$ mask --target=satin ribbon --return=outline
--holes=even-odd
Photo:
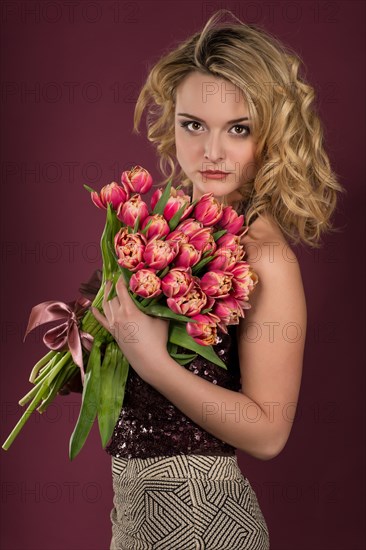
[[[96,269],[91,276],[87,283],[82,283],[79,289],[79,292],[93,301],[101,286],[103,273],[101,269]]]
[[[91,304],[90,300],[81,296],[77,300],[67,303],[59,301],[47,301],[37,305],[32,308],[23,342],[31,331],[38,326],[45,323],[61,319],[66,319],[64,322],[46,332],[43,337],[43,341],[47,347],[52,350],[63,351],[70,350],[74,362],[80,368],[83,385],[85,375],[82,357],[82,344],[90,353],[94,339],[93,336],[83,331],[78,329],[79,322],[84,315],[86,310]]]

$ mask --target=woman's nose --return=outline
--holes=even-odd
[[[211,135],[211,136],[207,138],[204,149],[205,151],[204,155],[206,159],[212,162],[216,162],[225,158],[225,153],[221,138],[218,136]]]

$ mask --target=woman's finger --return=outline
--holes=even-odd
[[[108,321],[105,316],[104,316],[100,313],[98,309],[93,306],[91,306],[91,310],[94,316],[97,320],[104,328],[110,332],[110,326]]]
[[[120,300],[121,303],[125,302],[126,298],[126,294],[129,297],[127,287],[122,274],[121,274],[118,279],[115,286],[117,295]]]
[[[112,285],[111,281],[107,280],[105,284],[103,300],[103,309],[106,304],[109,304],[110,300],[106,299],[108,298],[108,295],[111,289],[111,285]]]
[[[120,301],[120,305],[124,305],[124,312],[134,314],[138,309],[133,300],[130,294],[128,285],[124,279],[123,275],[121,274],[116,283],[116,290]]]

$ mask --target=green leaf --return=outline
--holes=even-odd
[[[176,359],[179,359],[190,358],[191,361],[197,357],[197,354],[176,353],[175,353],[171,353],[170,356]]]
[[[141,229],[140,233],[145,234],[151,225],[153,221],[153,219],[150,219],[146,225],[143,229]]]
[[[90,192],[94,192],[97,193],[97,191],[96,191],[87,185],[85,183],[83,186],[86,190]],[[98,194],[99,196],[99,193]]]
[[[187,208],[188,207],[187,204],[183,204],[181,208],[177,211],[169,221],[168,223],[169,225],[170,231],[172,231],[176,228],[179,223],[184,212]]]
[[[174,354],[172,353],[177,353],[178,346],[175,344],[173,344],[168,341],[167,344],[167,350],[170,355]]]
[[[114,249],[114,240],[115,236],[121,228],[121,223],[118,219],[110,203],[108,202],[106,223],[104,229],[101,239],[101,247],[103,262],[103,283],[107,279],[111,279],[113,274],[117,269],[118,264],[117,261],[117,255]]]
[[[129,363],[119,348],[115,341],[107,346],[101,369],[101,380],[100,397],[98,409],[98,423],[103,449],[106,446],[113,433],[118,417],[122,407],[129,368]]]
[[[193,275],[200,271],[200,270],[214,258],[214,256],[208,256],[204,258],[199,262],[199,263],[192,267],[192,273]]]
[[[169,342],[195,352],[203,357],[209,361],[227,370],[227,366],[225,364],[217,355],[212,346],[204,346],[199,344],[195,342],[191,336],[187,332],[185,326],[177,323],[170,324],[169,338]]]
[[[138,215],[136,219],[135,224],[133,229],[133,233],[136,233],[138,231],[140,220],[140,216]]]
[[[185,365],[192,362],[197,356],[197,354],[170,354],[173,359],[181,365]]]
[[[75,458],[82,448],[94,422],[97,412],[99,402],[100,386],[100,378],[101,352],[100,347],[102,342],[98,338],[94,338],[93,345],[90,353],[86,371],[83,389],[81,406],[78,419],[70,439],[69,450],[69,456],[72,461]]]
[[[162,271],[157,273],[157,276],[161,279],[167,274],[170,268],[170,267],[168,264]]]
[[[213,237],[216,242],[220,237],[226,233],[227,233],[227,230],[225,229],[221,230],[220,230],[213,234]]]
[[[170,319],[178,321],[189,322],[198,322],[198,321],[190,317],[174,313],[169,307],[162,304],[150,304],[144,308],[144,312],[153,316],[157,317],[161,317],[166,319]]]
[[[130,281],[130,280],[133,274],[133,273],[128,270],[128,269],[118,265],[118,267],[124,277],[127,284],[128,286]]]
[[[153,215],[154,215],[158,214],[163,215],[164,210],[169,198],[170,198],[170,192],[172,183],[169,181],[164,190],[159,200],[156,204],[153,210]]]
[[[142,306],[146,307],[153,302],[154,298],[145,298],[140,302]]]

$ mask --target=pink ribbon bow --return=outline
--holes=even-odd
[[[47,301],[37,305],[32,308],[23,342],[24,342],[27,336],[33,329],[42,324],[60,319],[66,319],[66,321],[51,329],[46,332],[43,337],[43,341],[46,346],[53,350],[63,351],[70,350],[73,360],[80,369],[82,382],[84,385],[84,379],[85,375],[82,357],[82,344],[90,353],[94,338],[90,334],[78,329],[79,320],[83,317],[85,311],[90,305],[92,301],[80,296],[77,300],[67,303],[59,301]]]

